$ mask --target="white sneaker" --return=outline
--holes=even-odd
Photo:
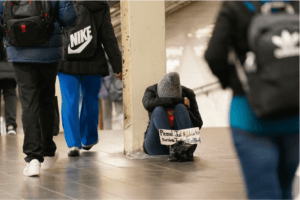
[[[40,173],[40,162],[36,159],[34,159],[30,161],[27,165],[23,172],[23,175],[31,177],[34,176],[38,176]]]
[[[16,134],[16,131],[13,126],[8,126],[7,130],[7,134]]]
[[[70,149],[69,147],[69,151],[68,155],[71,157],[78,157],[79,155],[79,148],[77,147],[71,147]]]
[[[50,157],[49,156],[45,157],[44,156],[44,161],[41,165],[41,168],[45,170],[50,169],[54,166],[59,157],[59,155],[57,151],[54,156]]]
[[[82,148],[85,150],[89,150],[95,145],[99,142],[99,138],[96,142],[90,145],[83,145],[82,143]]]

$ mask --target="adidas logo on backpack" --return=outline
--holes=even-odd
[[[299,33],[297,32],[293,32],[295,33],[291,34],[286,30],[282,30],[281,37],[279,36],[273,36],[272,38],[272,42],[280,48],[275,49],[274,54],[274,56],[278,59],[280,59],[290,57],[299,56]]]
[[[248,42],[250,49],[243,67],[238,61],[236,65],[239,78],[246,93],[250,105],[258,117],[271,117],[295,114],[299,113],[299,23],[299,13],[296,12],[291,2],[281,1],[261,2],[263,1],[248,1],[244,3],[254,15],[248,28]]]
[[[92,38],[91,30],[91,26],[89,26],[85,28],[78,31],[73,34],[70,35],[70,44],[68,47],[68,54],[73,54],[77,53],[77,54],[82,52],[88,45],[92,40],[93,36]],[[71,49],[75,46],[77,46],[80,45],[77,49]]]

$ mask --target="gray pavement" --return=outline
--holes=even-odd
[[[199,145],[195,153],[195,162],[178,163],[168,162],[166,158],[156,159],[132,160],[128,159],[123,153],[123,146],[124,140],[122,131],[100,131],[99,136],[100,142],[89,151],[81,151],[81,157],[77,158],[71,158],[67,156],[68,149],[62,133],[55,139],[60,157],[53,169],[42,172],[40,177],[26,177],[21,174],[26,165],[22,151],[23,138],[23,134],[0,136],[0,199],[245,199],[244,186],[237,158],[232,146],[229,132],[227,128],[206,128],[201,131],[202,144]]]

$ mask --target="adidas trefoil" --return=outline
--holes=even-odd
[[[281,37],[279,36],[274,36],[272,37],[272,41],[276,46],[281,47],[274,50],[274,56],[278,59],[280,59],[290,57],[299,56],[300,49],[299,48],[299,33],[297,32],[295,32],[291,34],[286,30],[282,30]]]

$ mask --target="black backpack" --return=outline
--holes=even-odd
[[[62,29],[63,53],[63,60],[72,60],[88,58],[94,55],[97,48],[97,30],[93,16],[93,14],[83,5],[87,2],[79,1],[73,1],[74,6],[77,14],[76,22],[71,26]]]
[[[238,75],[248,99],[250,106],[258,117],[275,117],[299,113],[299,27],[299,15],[295,13],[292,5],[286,2],[271,2],[261,5],[260,2],[251,2],[247,1],[246,6],[251,10],[256,9],[257,11],[250,24],[248,31],[248,41],[251,52],[248,52],[246,60],[243,66],[235,57],[235,62]],[[275,10],[278,12],[271,12]]]
[[[2,28],[4,32],[4,36],[10,45],[18,47],[26,47],[33,46],[42,45],[48,42],[53,34],[54,28],[54,11],[51,10],[50,3],[47,1],[5,1],[2,20],[1,21]]]

